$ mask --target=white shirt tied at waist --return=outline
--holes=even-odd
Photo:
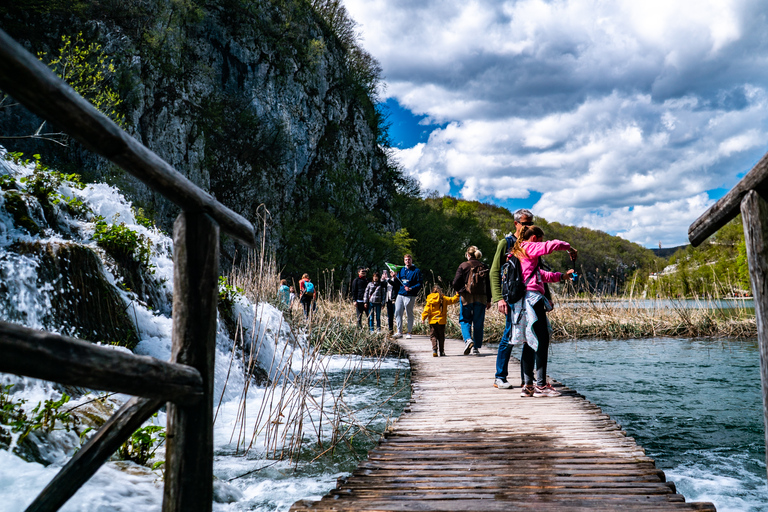
[[[534,351],[538,349],[538,339],[533,330],[533,326],[538,319],[534,307],[540,300],[544,300],[545,311],[550,311],[553,309],[549,300],[539,292],[528,290],[523,298],[519,301],[512,305],[512,317],[513,327],[511,339],[511,344],[527,343]],[[545,314],[545,319],[547,327],[551,335],[552,329],[549,320]]]

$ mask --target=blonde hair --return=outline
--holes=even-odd
[[[302,276],[302,279],[308,279],[309,277],[310,276],[306,273],[305,272]]]
[[[528,258],[527,254],[522,246],[522,242],[529,240],[532,236],[536,236],[541,239],[544,235],[543,230],[537,226],[534,225],[530,226],[524,226],[519,237],[518,237],[512,250],[513,254],[519,258]]]
[[[482,253],[475,245],[468,247],[466,251],[466,255],[473,258],[478,260],[482,258]]]
[[[432,289],[432,293],[438,293],[442,294],[442,289],[439,285],[435,284]]]

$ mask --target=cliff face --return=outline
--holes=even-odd
[[[24,0],[0,9],[0,26],[32,51],[54,53],[62,35],[82,34],[83,40],[100,43],[117,68],[111,81],[122,98],[127,130],[190,179],[259,226],[263,226],[264,209],[268,210],[269,241],[278,251],[278,261],[290,269],[298,263],[285,255],[286,248],[298,246],[312,258],[330,254],[326,247],[333,247],[333,258],[324,265],[352,265],[350,258],[367,250],[355,245],[353,234],[367,224],[387,224],[390,202],[400,176],[380,147],[380,116],[372,100],[371,62],[361,64],[330,22],[306,1],[244,0],[143,0],[91,2],[69,1],[45,3]],[[176,207],[70,142],[70,148],[56,152],[58,162],[71,163],[90,180],[106,180],[117,184],[167,229],[177,213]],[[0,132],[9,134],[31,133],[39,122],[14,108],[0,110]],[[52,151],[49,143],[26,140],[9,147],[24,151]],[[224,253],[233,256],[234,244],[227,244]]]

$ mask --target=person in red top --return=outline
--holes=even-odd
[[[523,280],[526,284],[526,294],[516,303],[511,305],[512,311],[513,332],[511,339],[511,344],[524,343],[521,360],[524,385],[521,390],[521,397],[553,397],[561,395],[547,381],[546,373],[550,335],[550,328],[546,313],[552,309],[552,305],[545,296],[544,282],[558,282],[573,273],[572,269],[565,274],[546,271],[540,268],[539,257],[561,250],[568,252],[572,260],[576,259],[577,251],[566,242],[557,240],[543,241],[544,233],[538,226],[524,226],[512,250],[513,254],[519,259]],[[534,380],[534,361],[536,369],[536,375]]]
[[[303,307],[305,319],[309,317],[310,311],[316,309],[316,290],[307,273],[305,273],[299,282],[300,296],[299,300]]]

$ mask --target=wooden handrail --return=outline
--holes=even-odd
[[[756,165],[726,194],[691,224],[688,232],[690,241],[693,246],[697,246],[739,214],[741,202],[744,197],[750,190],[754,190],[764,197],[768,197],[768,153],[766,153]]]
[[[198,370],[186,365],[162,361],[152,357],[136,355],[96,345],[92,343],[0,321],[0,371],[72,385],[188,404],[197,402],[203,395],[203,380]]]
[[[49,121],[93,151],[103,156],[122,168],[188,212],[202,212],[209,215],[220,225],[222,230],[250,246],[255,245],[255,232],[252,224],[240,215],[221,204],[158,156],[125,132],[112,121],[96,109],[40,61],[0,29],[0,88],[38,116]]]

